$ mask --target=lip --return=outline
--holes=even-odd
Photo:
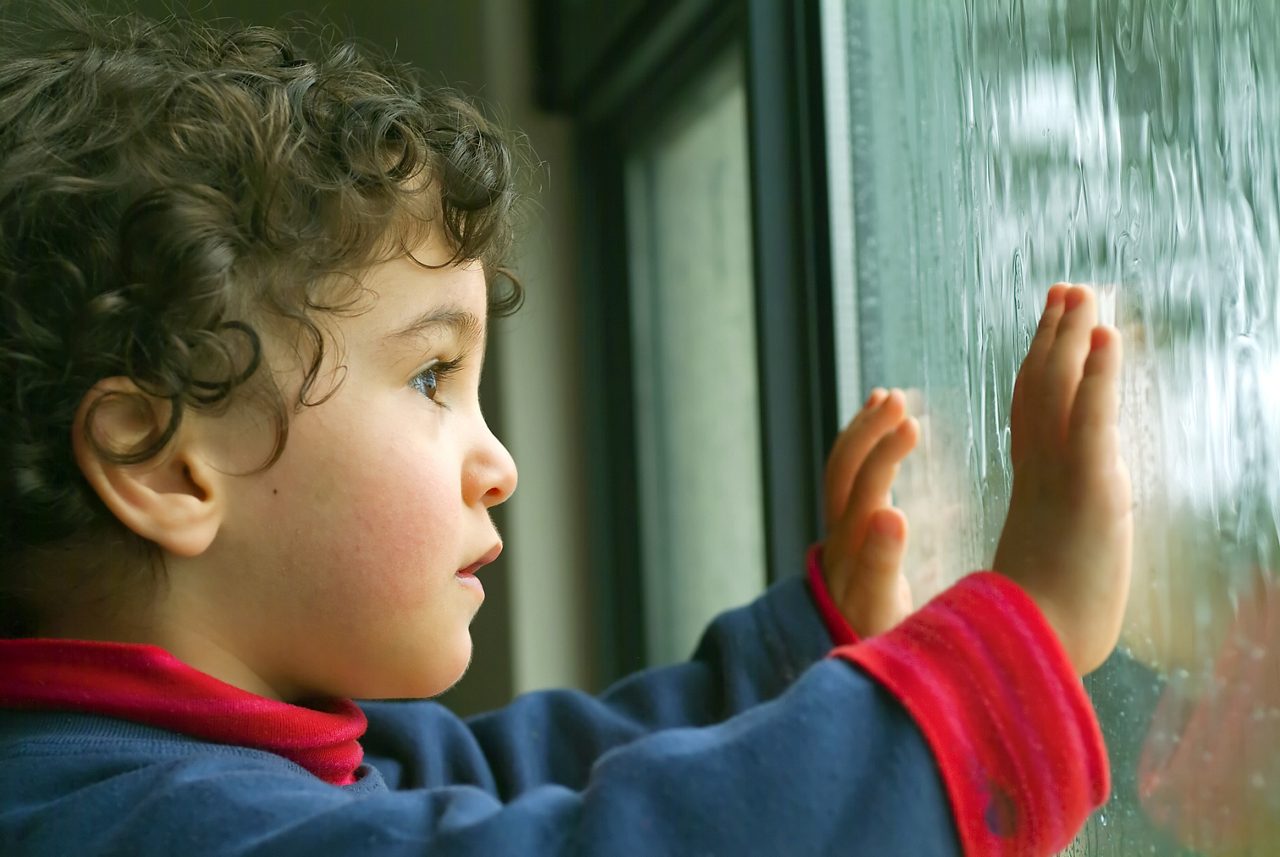
[[[477,560],[468,566],[455,572],[457,577],[472,577],[484,566],[493,562],[502,553],[503,545],[499,542]]]

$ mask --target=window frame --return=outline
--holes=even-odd
[[[820,9],[817,4],[781,4],[768,0],[673,0],[623,4],[616,14],[626,22],[600,26],[600,15],[573,16],[573,0],[540,0],[537,7],[539,94],[545,107],[568,115],[573,125],[582,298],[580,308],[584,341],[584,417],[587,422],[588,543],[596,685],[601,686],[645,664],[645,626],[636,444],[624,163],[627,139],[656,123],[680,92],[735,46],[741,56],[747,92],[748,153],[751,214],[767,574],[770,583],[803,570],[804,549],[822,534],[824,456],[837,431],[837,412]]]

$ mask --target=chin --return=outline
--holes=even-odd
[[[470,639],[468,634],[467,645],[456,662],[454,668],[437,674],[443,681],[440,685],[421,694],[422,697],[433,697],[442,694],[450,689],[460,681],[470,667],[473,651]]]
[[[469,668],[472,655],[472,644],[468,633],[466,644],[447,654],[437,651],[428,653],[413,666],[418,667],[411,672],[407,671],[400,677],[404,680],[398,683],[401,692],[395,695],[400,698],[429,698],[441,695],[458,683]],[[421,668],[424,663],[430,666],[426,669]]]
[[[445,650],[438,646],[430,648],[419,648],[411,652],[402,652],[400,657],[382,659],[380,670],[365,674],[354,693],[345,694],[355,698],[372,700],[423,699],[438,696],[453,687],[467,671],[471,661],[472,647],[469,633],[464,633],[464,638]]]

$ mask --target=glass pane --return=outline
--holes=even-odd
[[[690,89],[665,122],[628,154],[626,180],[631,268],[633,328],[648,657],[654,664],[687,658],[708,620],[720,610],[748,601],[765,586],[765,563],[747,156],[745,88],[736,52]]]
[[[1104,319],[1123,329],[1129,357],[1123,393],[1125,448],[1135,483],[1135,587],[1120,652],[1088,681],[1113,754],[1114,796],[1068,853],[1088,855],[1280,854],[1280,575],[1277,567],[1280,418],[1280,174],[1280,4],[1237,0],[963,0],[834,2],[826,12],[842,28],[848,129],[838,144],[853,193],[856,273],[846,287],[856,298],[860,377],[844,381],[853,390],[873,382],[917,389],[923,420],[922,445],[902,474],[897,497],[913,521],[909,570],[920,599],[991,560],[1009,497],[1008,410],[1015,374],[1049,285],[1060,280],[1094,283],[1104,297]]]

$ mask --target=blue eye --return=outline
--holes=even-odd
[[[410,381],[410,386],[421,395],[433,402],[437,401],[440,385],[448,376],[458,368],[458,361],[442,361],[433,364],[421,370]]]
[[[438,390],[439,382],[439,378],[435,367],[430,367],[420,372],[411,380],[410,385],[419,393],[429,399],[434,400]]]

